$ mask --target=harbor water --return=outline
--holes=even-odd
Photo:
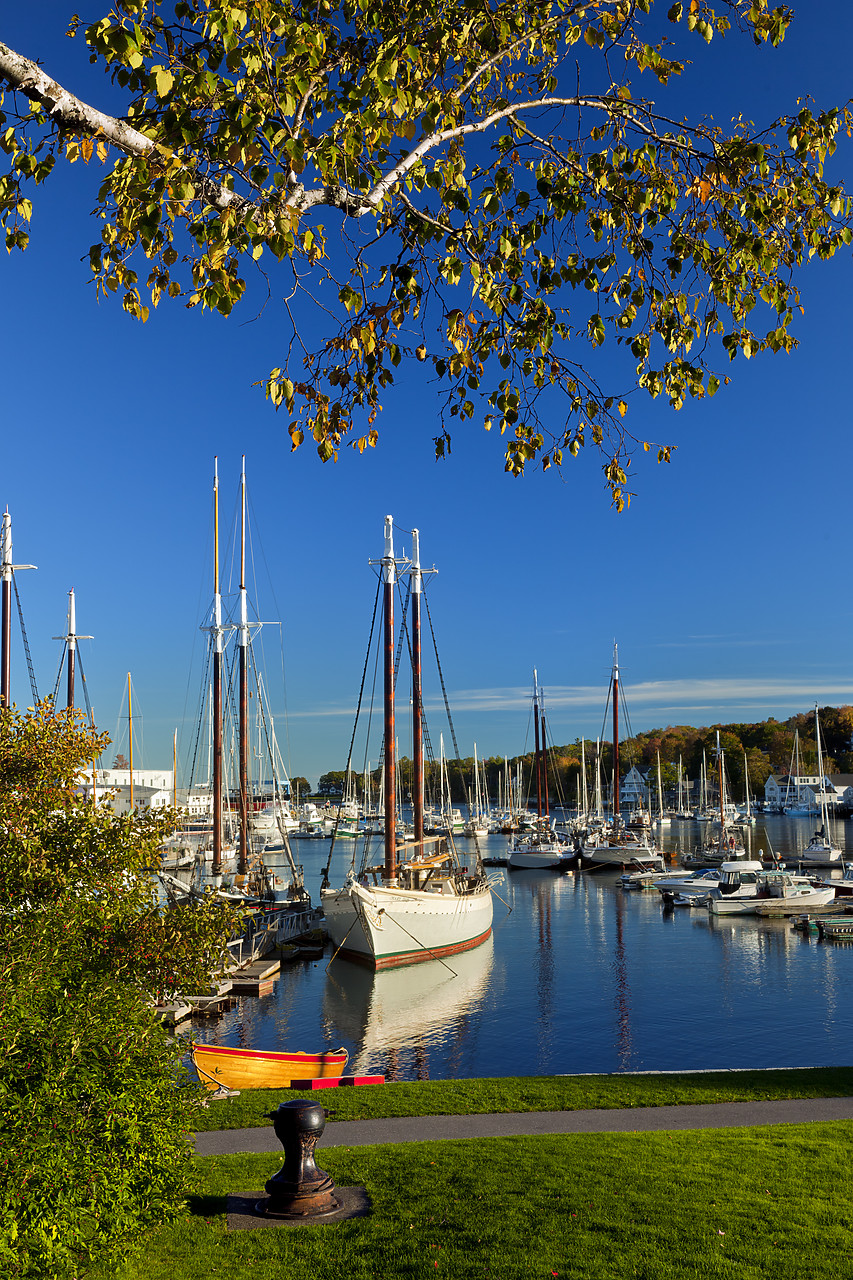
[[[853,1063],[853,945],[828,943],[794,930],[788,920],[712,916],[703,908],[665,910],[657,891],[624,892],[614,869],[574,872],[512,872],[496,888],[493,938],[468,954],[375,974],[339,958],[283,964],[271,996],[241,999],[218,1020],[184,1024],[181,1031],[205,1042],[259,1049],[315,1051],[342,1046],[350,1052],[350,1070],[404,1080],[491,1076],[839,1065]],[[816,825],[812,820],[765,817],[748,834],[749,847],[789,855],[804,847]],[[329,841],[294,840],[293,849],[315,903]],[[699,845],[707,829],[692,822],[671,822],[658,842],[675,856]],[[339,840],[332,865],[331,884],[342,883],[352,852]],[[832,822],[833,837],[853,858],[853,821]],[[479,840],[484,856],[503,856],[508,842],[504,835]],[[472,845],[456,841],[463,856]]]

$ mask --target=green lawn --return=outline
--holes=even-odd
[[[333,1121],[438,1114],[447,1115],[646,1106],[853,1095],[853,1067],[793,1070],[697,1073],[677,1075],[630,1075],[502,1078],[401,1083],[318,1091],[312,1095],[333,1113]],[[244,1092],[236,1098],[213,1102],[199,1113],[198,1131],[250,1127],[271,1123],[266,1116],[282,1102],[305,1094],[285,1090]]]
[[[437,1276],[452,1280],[610,1280],[842,1280],[853,1275],[853,1214],[846,1186],[853,1121],[739,1130],[514,1138],[318,1150],[318,1161],[342,1185],[365,1185],[374,1204],[369,1217],[337,1225],[227,1232],[224,1194],[257,1190],[282,1163],[276,1156],[235,1156],[196,1160],[197,1189],[183,1219],[146,1238],[116,1280],[208,1280],[212,1277],[310,1280],[410,1280]]]

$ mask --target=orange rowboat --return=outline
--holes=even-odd
[[[347,1063],[348,1053],[343,1049],[316,1054],[298,1052],[294,1053],[263,1051],[208,1045],[196,1045],[192,1054],[192,1060],[201,1081],[211,1090],[221,1088],[238,1090],[289,1087],[292,1079],[298,1080],[340,1077]]]

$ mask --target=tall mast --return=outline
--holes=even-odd
[[[213,846],[212,875],[221,876],[222,868],[223,804],[222,789],[223,753],[222,700],[222,661],[224,638],[219,572],[219,507],[218,484],[218,458],[214,458],[214,585],[213,608],[213,661],[212,716],[213,750],[212,770],[213,780]]]
[[[548,764],[546,740],[546,726],[544,708],[542,708],[540,714],[541,744],[542,776],[543,782],[543,798],[544,816],[548,821],[550,817],[549,798],[548,775]]]
[[[67,618],[68,626],[67,643],[68,647],[67,658],[67,699],[66,704],[69,709],[74,708],[74,691],[76,648],[76,614],[74,588],[69,590],[68,614]]]
[[[73,588],[68,592],[69,598],[67,616],[67,635],[54,637],[54,639],[63,640],[67,647],[67,708],[73,709],[75,705],[75,685],[76,647],[78,639],[93,639],[93,636],[79,636],[76,632],[76,616],[75,593]]]
[[[657,760],[657,785],[658,795],[659,817],[663,817],[664,811],[662,785],[659,750],[656,754]]]
[[[421,601],[422,579],[419,555],[419,534],[417,529],[412,529],[412,563],[410,572],[412,615],[412,684],[413,746],[413,838],[422,857],[424,852],[423,843],[424,836],[423,823],[424,797],[422,703],[421,628]]]
[[[723,761],[723,754],[720,742],[719,729],[716,733],[718,768],[718,782],[720,802],[721,830],[725,829],[725,799],[724,784]]]
[[[396,819],[395,806],[396,784],[394,682],[394,601],[393,597],[396,574],[393,541],[393,518],[389,514],[385,519],[384,553],[381,563],[383,590],[384,702],[384,747],[385,817],[384,834],[385,878],[391,884],[396,883],[397,872],[396,857]]]
[[[12,560],[12,547],[11,518],[7,508],[2,517],[2,534],[0,538],[0,576],[2,580],[2,602],[0,622],[0,631],[3,635],[0,639],[0,708],[11,708],[10,674],[11,670],[11,598],[13,571],[24,569],[35,569],[35,565],[13,565]]]
[[[240,849],[238,865],[238,873],[245,876],[248,866],[248,652],[249,636],[248,613],[245,571],[246,497],[245,457],[243,457],[241,479],[241,554],[240,571],[238,644],[239,648],[239,798],[240,820]]]
[[[131,675],[128,671],[127,680],[128,707],[129,749],[129,797],[131,810],[134,806],[133,751],[132,701],[131,679]]]
[[[534,670],[533,708],[534,728],[534,742],[535,750],[534,763],[537,797],[537,817],[542,818],[542,795],[539,714],[538,691],[538,680],[536,668]]]
[[[820,800],[820,809],[822,829],[826,830],[828,816],[824,783],[822,753],[819,722],[818,706],[815,703],[815,721],[817,756],[817,761],[818,781]]]
[[[613,824],[614,834],[618,834],[620,797],[619,792],[619,720],[618,716],[619,690],[618,647],[614,642],[613,672],[612,676],[613,690]]]

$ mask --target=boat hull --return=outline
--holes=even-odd
[[[310,1079],[340,1077],[349,1058],[345,1049],[317,1054],[260,1051],[209,1045],[196,1045],[191,1058],[202,1081],[210,1091],[222,1087],[232,1089],[287,1088],[292,1079]]]
[[[491,934],[493,907],[489,886],[473,893],[460,895],[426,890],[407,890],[382,886],[366,889],[356,883],[339,890],[325,890],[321,895],[327,929],[336,953],[375,970],[405,966],[470,950],[484,943]]]
[[[544,850],[514,850],[510,852],[507,863],[510,870],[558,870],[567,868],[576,862],[576,855],[558,850]]]

